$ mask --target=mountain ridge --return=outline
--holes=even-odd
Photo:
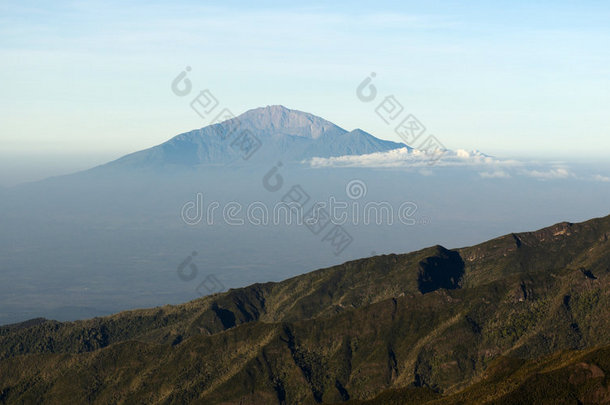
[[[517,359],[524,364],[568,350],[597,350],[605,356],[605,345],[610,345],[610,251],[609,246],[610,216],[579,223],[559,223],[537,231],[510,234],[466,248],[446,249],[438,245],[407,254],[393,254],[360,259],[274,283],[261,283],[198,299],[182,305],[130,311],[103,318],[66,323],[34,321],[21,327],[0,327],[0,372],[7,376],[0,391],[6,403],[13,403],[24,395],[40,395],[52,403],[68,396],[102,404],[116,394],[124,401],[146,398],[153,403],[334,403],[352,400],[373,400],[382,395],[422,395],[449,404],[453,395],[482,395],[474,403],[488,403],[474,383],[491,377],[485,374],[499,358]],[[491,381],[509,394],[528,383],[529,373],[518,386],[507,387],[500,381]],[[121,358],[122,385],[112,375]],[[35,379],[42,367],[53,370],[42,380]],[[144,369],[151,380],[150,385],[137,377]],[[576,387],[573,395],[594,395],[590,392]]]
[[[403,144],[380,139],[360,129],[348,131],[322,118],[312,114],[277,105],[251,109],[236,117],[177,135],[154,147],[131,153],[97,168],[118,167],[145,167],[169,165],[190,167],[200,165],[233,163],[242,161],[255,162],[268,162],[270,158],[296,162],[315,157],[333,157],[347,155],[358,155],[391,150],[409,146]],[[243,147],[244,143],[253,144],[252,149],[246,152]]]

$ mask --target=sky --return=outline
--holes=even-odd
[[[586,160],[604,160],[610,150],[610,3],[601,1],[468,1],[413,2],[409,1],[346,2],[291,4],[286,2],[198,1],[60,1],[1,1],[0,9],[0,185],[24,179],[34,179],[84,168],[163,142],[177,134],[209,124],[188,106],[197,92],[208,88],[223,106],[238,114],[255,107],[278,104],[319,115],[346,129],[360,128],[381,138],[401,141],[391,128],[374,111],[386,96],[393,96],[449,149],[477,149],[496,156]],[[193,93],[182,98],[171,91],[171,83],[188,66]],[[373,72],[377,99],[365,103],[356,96],[356,87]]]

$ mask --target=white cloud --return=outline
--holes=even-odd
[[[542,179],[558,179],[571,177],[574,175],[570,171],[564,168],[555,168],[548,170],[544,171],[538,170],[527,170],[523,172],[526,176]]]
[[[503,170],[495,170],[497,171],[480,172],[479,175],[483,178],[510,178],[511,176],[510,174]]]
[[[458,149],[454,151],[445,150],[439,160],[435,161],[433,156],[421,150],[404,148],[363,155],[351,155],[327,158],[316,158],[302,162],[308,164],[312,167],[349,167],[372,168],[395,168],[416,169],[421,175],[428,176],[433,175],[436,168],[443,167],[460,167],[471,168],[476,171],[482,179],[507,179],[522,176],[543,180],[578,178],[564,162],[549,162],[521,161],[509,159],[502,159],[487,155],[477,150],[469,151],[462,149]],[[599,174],[592,177],[595,181],[610,182],[610,178]]]
[[[468,151],[461,149],[454,152],[447,150],[443,152],[429,153],[425,151],[416,149],[401,148],[384,152],[380,152],[363,155],[351,155],[327,158],[313,158],[307,162],[313,167],[402,167],[412,167],[425,168],[433,165],[437,167],[449,166],[518,166],[522,163],[514,160],[503,160],[484,154],[479,151]]]
[[[458,149],[456,152],[457,157],[460,158],[466,158],[470,157],[470,153],[467,151],[463,149]]]
[[[598,174],[596,175],[594,175],[593,178],[595,181],[606,182],[610,182],[610,177],[605,176]]]

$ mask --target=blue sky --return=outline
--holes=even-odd
[[[400,140],[374,112],[375,105],[361,102],[355,95],[356,86],[373,71],[377,74],[374,82],[381,96],[393,95],[449,148],[477,149],[500,156],[552,158],[604,159],[610,150],[610,2],[493,1],[451,2],[334,2],[330,4],[311,2],[301,6],[284,2],[100,2],[71,2],[3,1],[0,7],[0,154],[4,159],[21,157],[78,156],[82,166],[161,143],[176,134],[206,125],[190,108],[188,99],[175,96],[170,90],[170,82],[187,66],[193,67],[189,75],[195,90],[209,88],[222,104],[237,114],[259,106],[279,104],[319,115],[347,129],[361,128],[385,139]]]

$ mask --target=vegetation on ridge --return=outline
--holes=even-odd
[[[610,370],[610,216],[577,224],[561,223],[539,231],[508,235],[472,247],[450,250],[437,246],[408,254],[376,256],[309,273],[277,283],[257,284],[175,306],[125,312],[103,318],[67,323],[40,320],[0,328],[0,403],[200,403],[204,404],[427,403],[479,403],[512,404],[529,397],[532,403],[603,403],[610,400],[608,378]]]

